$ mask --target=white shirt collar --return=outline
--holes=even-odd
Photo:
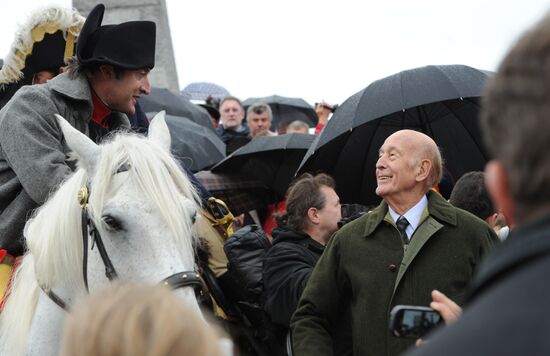
[[[428,204],[428,200],[426,196],[427,195],[423,195],[419,202],[414,206],[402,215],[410,222],[405,231],[409,239],[410,239],[414,232],[418,227],[424,210]],[[388,206],[391,217],[395,223],[401,215],[395,212],[392,208]]]

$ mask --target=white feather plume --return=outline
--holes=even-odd
[[[27,56],[31,54],[35,40],[33,40],[32,31],[38,27],[42,30],[36,31],[40,38],[36,40],[42,40],[46,33],[53,34],[61,29],[66,40],[69,33],[76,37],[84,24],[85,18],[74,9],[65,8],[57,5],[50,5],[45,7],[42,7],[33,12],[24,24],[20,25],[8,54],[4,59],[4,64],[0,72],[0,84],[3,85],[18,81],[23,77],[23,71]]]

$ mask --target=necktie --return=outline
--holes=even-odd
[[[408,220],[403,216],[401,216],[397,219],[396,224],[396,225],[401,234],[404,244],[408,244],[409,242],[409,240],[405,230],[409,224]]]

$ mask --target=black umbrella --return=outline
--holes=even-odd
[[[298,172],[310,172],[323,171],[333,175],[337,183],[337,191],[342,201],[346,203],[376,204],[380,199],[375,193],[375,164],[378,158],[378,150],[386,138],[397,130],[409,128],[420,131],[432,137],[441,149],[445,162],[447,180],[457,179],[466,172],[483,169],[489,155],[482,144],[478,122],[479,100],[488,72],[461,65],[447,65],[445,66],[430,66],[404,71],[374,82],[345,101],[337,110],[320,135],[316,139],[306,154]]]
[[[315,127],[318,122],[318,118],[313,107],[304,100],[299,98],[291,98],[274,95],[273,96],[258,98],[251,98],[247,99],[242,103],[245,110],[251,105],[259,102],[268,104],[272,110],[273,116],[271,130],[277,130],[280,124],[287,124],[293,121],[298,120],[305,122],[311,127]]]
[[[296,133],[277,136],[262,136],[254,138],[251,142],[240,148],[227,157],[212,168],[212,172],[219,173],[236,173],[254,178],[262,181],[282,197],[284,196],[291,180],[304,155],[314,139],[314,135]]]
[[[158,112],[165,110],[167,114],[177,116],[188,118],[200,125],[215,131],[212,121],[208,112],[203,108],[190,102],[190,101],[179,95],[173,93],[169,90],[164,88],[152,87],[150,95],[144,95],[140,97],[139,101],[143,111],[147,113]]]
[[[193,172],[197,172],[213,165],[225,158],[225,145],[215,132],[184,117],[179,117],[170,115],[166,115],[166,122],[169,128],[171,137],[171,149],[173,156]]]

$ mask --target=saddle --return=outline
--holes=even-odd
[[[23,256],[18,257],[14,257],[7,253],[6,249],[0,249],[0,313],[2,310],[4,305],[7,300],[8,296],[7,291],[9,288],[14,274],[17,267],[22,260]]]

